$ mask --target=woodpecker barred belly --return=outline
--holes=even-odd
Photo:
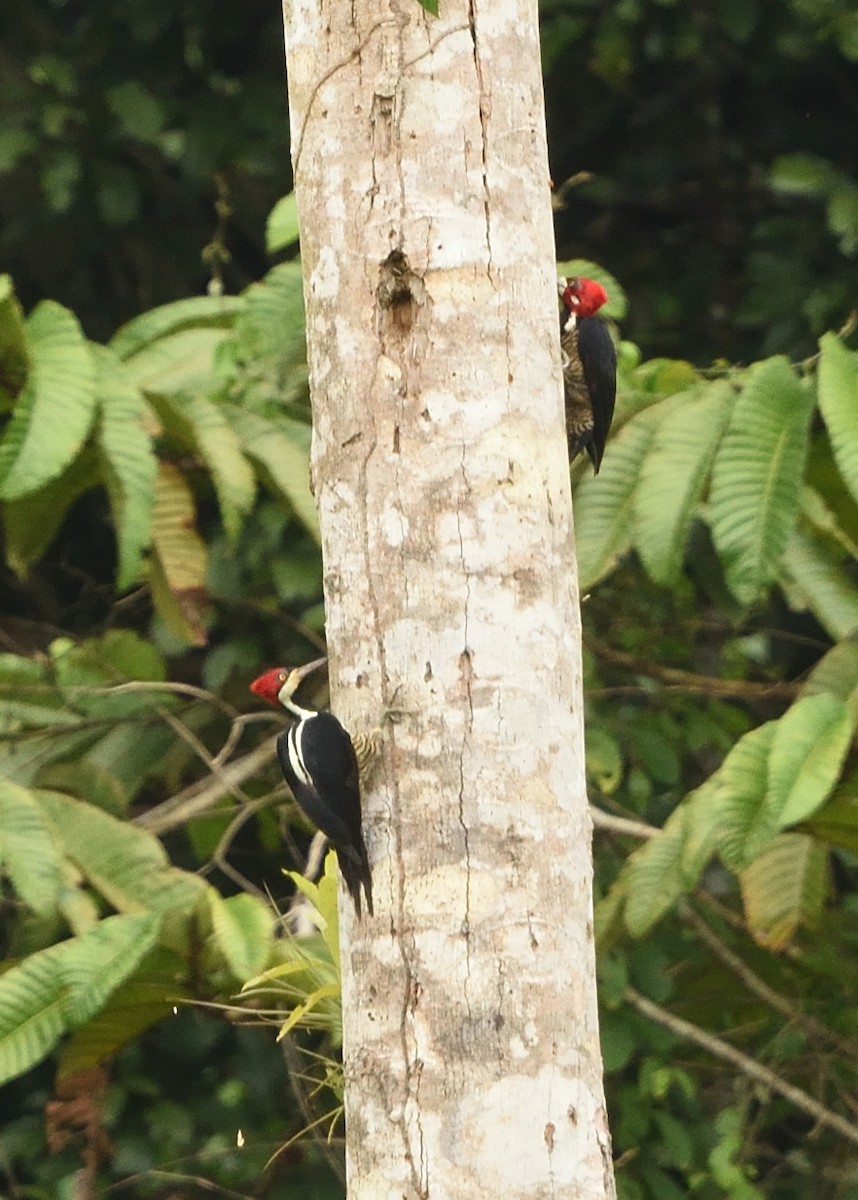
[[[301,810],[326,836],[337,853],[340,869],[359,919],[361,915],[361,886],[365,894],[368,912],[373,915],[371,872],[362,832],[359,765],[355,747],[350,736],[333,714],[297,705],[293,697],[303,680],[327,660],[321,657],[299,668],[277,667],[267,671],[251,683],[250,690],[273,705],[281,705],[298,719],[277,739],[277,752],[283,773]],[[359,749],[364,760],[372,753],[371,738],[358,737]]]
[[[600,284],[586,277],[558,278],[558,290],[563,306],[560,316],[560,336],[568,449],[570,460],[584,449],[592,462],[596,474],[599,470],[613,414],[616,390],[616,353],[607,326],[595,314],[607,300],[607,293]]]

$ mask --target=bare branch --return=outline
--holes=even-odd
[[[650,678],[660,680],[672,690],[686,691],[708,696],[730,697],[759,700],[776,699],[791,700],[797,696],[802,684],[778,681],[768,682],[723,679],[660,665],[619,650],[589,634],[585,640],[587,649],[591,650],[600,660]]]
[[[673,1014],[629,987],[625,994],[626,1000],[642,1014],[684,1039],[692,1042],[717,1058],[730,1063],[745,1075],[780,1095],[817,1122],[834,1130],[852,1143],[858,1144],[858,1127],[824,1106],[800,1088],[786,1081],[774,1072],[720,1038]]]
[[[134,818],[135,824],[157,835],[162,834],[180,826],[213,806],[226,795],[235,793],[242,783],[255,774],[271,760],[275,751],[276,737],[272,736],[247,754],[218,769],[216,774],[195,783],[156,807]]]
[[[647,840],[662,832],[659,828],[643,822],[608,813],[590,804],[590,812],[594,827],[596,829],[634,837],[643,840]]]
[[[839,1052],[854,1059],[858,1057],[858,1045],[854,1040],[844,1037],[799,1009],[794,1003],[772,988],[738,956],[727,945],[698,913],[687,903],[682,903],[679,908],[683,919],[693,927],[700,938],[719,959],[738,977],[749,991],[816,1040],[823,1040],[836,1047]]]

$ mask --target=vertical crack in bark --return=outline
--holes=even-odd
[[[477,25],[476,0],[469,0],[468,7],[469,30],[471,35],[475,67],[479,88],[479,111],[481,138],[481,165],[484,194],[483,201],[488,259],[487,272],[491,280],[493,255],[492,250],[491,227],[490,192],[488,177],[488,121],[490,113],[490,100],[486,90],[481,61]]]
[[[406,976],[400,1027],[400,1034],[405,1072],[404,1085],[400,1115],[394,1121],[400,1132],[405,1160],[407,1164],[415,1200],[428,1200],[429,1193],[427,1155],[421,1117],[419,1095],[423,1064],[419,1057],[411,1054],[409,1024],[419,1002],[420,984],[412,970],[409,955],[406,950],[404,936],[398,936],[398,945]],[[409,1114],[413,1109],[418,1145],[418,1156],[416,1161],[409,1136]]]
[[[503,1014],[504,1002],[505,965],[503,958],[499,956],[497,960],[497,1011],[494,1018],[494,1027],[498,1066],[498,1079],[503,1078],[506,1073],[506,1066],[505,1039],[500,1036],[506,1022]]]
[[[546,1124],[544,1128],[544,1138],[548,1155],[549,1197],[556,1196],[555,1177],[553,1163],[556,1127],[550,1119],[554,1078],[554,1072],[553,1068],[557,1058],[557,1046],[556,1039],[552,1036],[552,1047],[551,1066],[546,1101]]]
[[[465,789],[464,760],[473,726],[472,659],[469,644],[469,615],[471,595],[470,579],[465,556],[464,541],[461,525],[461,504],[457,504],[457,528],[462,566],[466,589],[464,611],[464,644],[459,661],[461,678],[465,686],[468,708],[468,720],[464,730],[459,759],[459,779],[458,816],[463,833],[465,860],[465,914],[462,926],[462,933],[465,939],[466,969],[464,992],[469,1018],[471,1013],[468,985],[470,977],[470,896],[471,879],[469,831],[465,817],[464,804]],[[463,442],[461,470],[465,494],[470,492],[466,469],[466,448]]]

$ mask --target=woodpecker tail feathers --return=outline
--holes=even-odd
[[[361,888],[365,894],[367,909],[370,916],[374,915],[372,892],[372,877],[365,846],[362,840],[358,847],[345,847],[335,846],[341,873],[355,908],[358,921],[362,917]]]

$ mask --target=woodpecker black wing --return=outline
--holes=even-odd
[[[284,775],[302,811],[327,837],[337,853],[341,871],[359,918],[361,914],[361,885],[365,893],[369,914],[373,914],[371,874],[362,829],[358,766],[351,737],[332,713],[320,712],[294,724],[276,740],[278,755]]]
[[[574,317],[564,306],[560,314],[561,354],[564,383],[564,397],[569,461],[585,449],[597,474],[600,466],[613,414],[616,389],[616,353],[608,329],[598,317]]]
[[[597,317],[578,318],[578,350],[592,410],[592,430],[585,447],[594,467],[594,472],[598,473],[614,411],[616,392],[616,352],[607,326]]]

